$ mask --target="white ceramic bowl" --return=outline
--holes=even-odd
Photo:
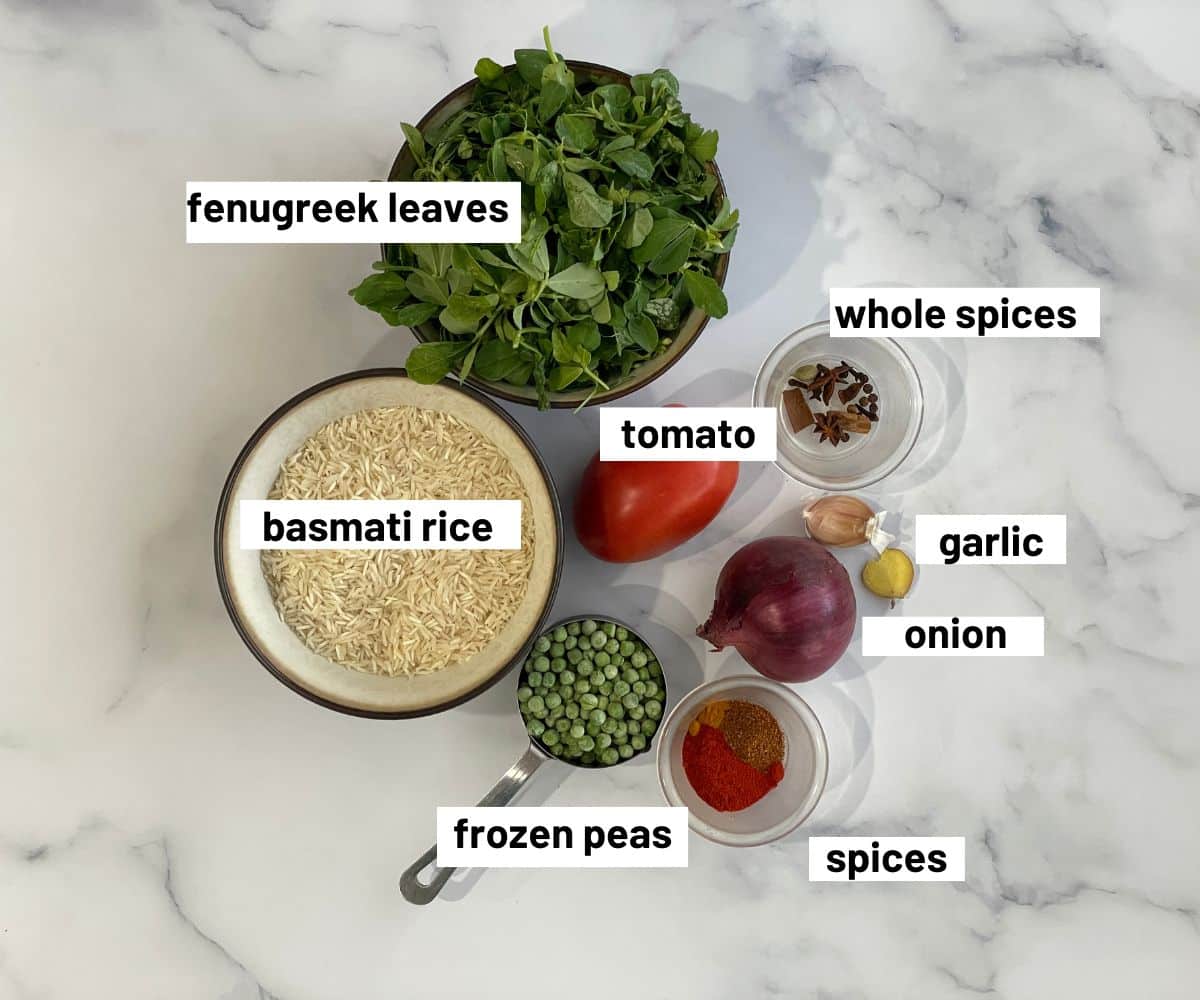
[[[280,681],[316,703],[351,714],[383,718],[400,718],[435,713],[466,701],[486,689],[523,658],[549,613],[561,574],[563,556],[561,511],[550,475],[523,429],[496,404],[477,390],[448,382],[424,386],[409,379],[403,369],[372,369],[339,376],[313,386],[282,405],[253,434],[233,465],[219,502],[215,533],[215,556],[219,586],[232,621],[251,652]],[[258,550],[244,550],[239,545],[240,499],[265,500],[282,464],[309,436],[331,421],[362,409],[407,405],[453,413],[490,439],[510,461],[530,496],[535,534],[534,561],[525,598],[506,625],[485,648],[465,661],[432,673],[408,677],[378,675],[347,669],[311,651],[279,617],[264,576]]]
[[[822,321],[804,327],[785,338],[766,358],[756,378],[753,391],[753,405],[773,408],[777,411],[778,441],[776,465],[791,477],[810,486],[828,491],[848,491],[867,487],[893,472],[911,452],[919,435],[923,417],[923,394],[919,376],[909,356],[896,341],[885,338],[831,338],[828,322]],[[808,427],[797,433],[788,424],[781,398],[789,377],[802,364],[821,363],[831,367],[844,360],[869,376],[879,397],[880,419],[866,435],[852,435],[850,440],[836,447],[822,441]]]
[[[682,699],[668,715],[658,735],[658,772],[663,792],[669,805],[688,807],[690,828],[708,840],[727,846],[756,846],[772,842],[789,834],[811,814],[824,789],[828,768],[828,748],[821,724],[807,703],[788,687],[757,675],[743,675],[717,680],[697,687]],[[721,812],[706,804],[692,788],[683,767],[682,750],[688,727],[707,703],[718,700],[742,700],[762,706],[774,716],[785,736],[784,775],[780,783],[755,804],[738,812]]]

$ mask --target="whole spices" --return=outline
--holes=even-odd
[[[783,779],[786,741],[777,721],[763,706],[740,700],[721,700],[707,703],[690,725],[683,746],[684,770],[694,790],[706,803],[719,811],[738,811],[754,804]]]
[[[783,401],[789,424],[793,432],[797,432],[814,423],[814,415],[805,399],[803,390],[795,386],[784,391],[783,396]]]
[[[836,447],[849,441],[852,435],[867,435],[879,418],[879,397],[867,374],[855,368],[844,359],[832,366],[821,363],[805,364],[796,369],[788,380],[782,399],[790,428],[797,433],[809,426],[819,440]],[[814,402],[826,408],[821,411],[812,409]],[[841,409],[835,408],[837,403],[841,404]]]

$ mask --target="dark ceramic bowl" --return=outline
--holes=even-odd
[[[673,333],[673,341],[666,350],[635,368],[627,379],[587,399],[591,390],[586,388],[549,393],[550,406],[576,408],[587,401],[586,405],[598,405],[621,398],[652,382],[674,365],[696,341],[710,319],[703,311],[693,308],[682,317],[679,329]],[[477,82],[473,80],[460,86],[441,99],[416,125],[423,134],[445,123],[450,117],[469,104]],[[533,388],[486,380],[470,374],[467,383],[493,396],[518,404],[537,405],[537,395]],[[577,79],[587,79],[601,84],[616,83],[630,84],[630,75],[615,68],[583,61],[566,60]],[[410,180],[416,164],[406,144],[399,149],[388,175],[389,182]],[[435,342],[441,340],[439,327],[434,323],[425,323],[412,328],[419,342]],[[718,183],[711,198],[719,207],[727,193],[715,161],[706,165]],[[713,276],[719,286],[724,286],[729,264],[729,253],[718,256],[714,265]]]
[[[221,595],[235,627],[251,652],[278,680],[313,702],[348,714],[378,718],[403,718],[434,714],[474,698],[524,661],[533,642],[543,629],[562,575],[563,531],[560,503],[549,473],[526,433],[498,404],[472,388],[448,381],[424,386],[410,380],[403,368],[380,368],[347,373],[314,385],[283,404],[258,427],[237,457],[220,496],[215,525],[215,563]],[[535,535],[534,557],[527,592],[512,618],[485,648],[466,660],[433,673],[405,677],[370,674],[345,668],[311,651],[278,616],[262,570],[259,551],[240,548],[240,500],[265,500],[283,461],[322,426],[342,416],[365,409],[408,404],[455,414],[493,442],[511,463],[529,494]]]

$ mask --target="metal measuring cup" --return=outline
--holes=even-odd
[[[476,804],[480,807],[501,807],[510,804],[541,765],[552,759],[579,769],[602,769],[619,766],[651,751],[662,723],[659,719],[659,726],[643,750],[639,751],[613,765],[585,764],[554,756],[540,738],[528,734],[529,746],[482,799]],[[431,902],[439,893],[456,869],[437,867],[436,862],[437,844],[430,848],[402,874],[399,884],[402,895],[411,903],[422,905]],[[543,635],[559,627],[590,619],[599,622],[610,622],[626,629],[658,658],[651,645],[638,631],[628,624],[610,616],[578,615],[557,621],[538,634]],[[664,707],[668,702],[669,694],[664,670],[660,683]],[[420,876],[428,868],[432,868],[435,873],[429,881],[422,881]],[[525,668],[523,663],[517,677],[518,689],[525,675]]]

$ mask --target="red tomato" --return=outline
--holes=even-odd
[[[601,462],[597,452],[585,470],[575,502],[574,515],[576,533],[581,543],[596,557],[611,562],[637,562],[657,557],[695,536],[713,520],[733,492],[738,476],[739,463],[709,461],[687,462]]]

